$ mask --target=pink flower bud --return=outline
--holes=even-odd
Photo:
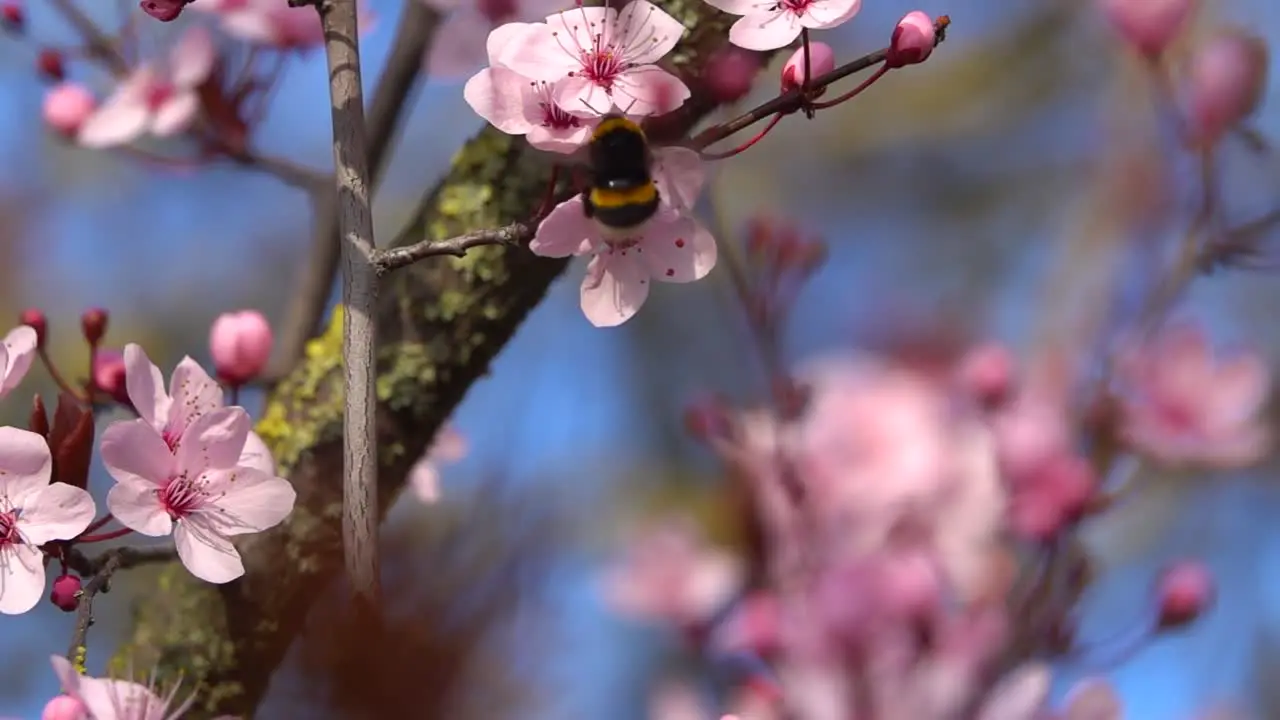
[[[257,311],[248,310],[220,315],[212,325],[210,333],[210,349],[217,374],[231,385],[241,385],[257,377],[265,367],[270,355],[273,339],[271,327],[264,316]]]
[[[922,62],[928,58],[937,42],[937,35],[933,20],[925,13],[919,10],[910,12],[899,21],[893,32],[886,58],[886,65],[892,69]]]
[[[0,23],[6,31],[13,33],[19,33],[23,31],[25,27],[25,12],[22,4],[16,0],[6,0],[0,4]]]
[[[87,716],[87,710],[81,701],[67,695],[58,695],[47,703],[41,714],[41,720],[84,720]]]
[[[53,604],[65,612],[73,612],[77,610],[78,604],[78,594],[82,587],[81,578],[68,574],[62,574],[53,581],[50,599]]]
[[[1004,404],[1011,396],[1014,384],[1015,361],[1011,352],[1004,346],[992,343],[974,348],[963,357],[957,371],[957,379],[962,391],[975,400],[985,409],[994,409]]]
[[[1101,8],[1104,14],[1121,38],[1140,53],[1149,57],[1159,56],[1180,33],[1191,13],[1195,0],[1101,0]]]
[[[710,93],[718,103],[731,103],[741,99],[750,91],[761,65],[760,54],[731,45],[727,45],[709,58],[702,72],[702,78]]]
[[[66,137],[72,137],[78,132],[80,127],[96,108],[96,101],[91,92],[81,85],[73,82],[63,82],[49,89],[46,93],[43,105],[43,116],[47,125],[56,132]]]
[[[65,65],[62,54],[57,50],[49,48],[44,48],[39,51],[37,58],[37,68],[43,77],[54,82],[62,82],[65,78]]]
[[[793,53],[784,66],[781,75],[781,89],[784,93],[800,88],[805,78],[805,50],[803,46]],[[833,70],[835,66],[835,54],[833,49],[827,44],[820,42],[809,42],[809,61],[810,79],[818,77]]]
[[[91,308],[83,313],[81,317],[82,335],[91,346],[96,346],[101,340],[105,334],[109,320],[108,312],[101,308]]]
[[[1193,55],[1187,83],[1187,111],[1193,141],[1204,146],[1217,142],[1225,132],[1255,111],[1261,101],[1267,82],[1268,51],[1264,40],[1239,30],[1225,30],[1211,39]]]
[[[1215,592],[1215,584],[1211,573],[1205,565],[1196,561],[1181,561],[1169,567],[1161,576],[1158,583],[1158,623],[1161,628],[1167,629],[1180,627],[1193,621],[1201,615],[1212,602]]]
[[[41,310],[34,308],[29,308],[21,312],[19,319],[19,324],[29,326],[35,330],[37,338],[37,347],[43,347],[47,331],[47,319],[45,315]]]
[[[189,0],[143,0],[138,4],[144,12],[154,18],[163,22],[170,22],[178,17]]]
[[[108,394],[118,402],[126,404],[130,402],[127,391],[126,382],[126,370],[123,353],[117,350],[99,348],[94,357],[92,371],[92,382],[96,388]]]

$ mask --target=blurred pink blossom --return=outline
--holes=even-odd
[[[410,471],[408,482],[418,500],[424,503],[434,503],[440,498],[440,477],[438,465],[457,462],[466,456],[468,449],[466,437],[453,426],[445,426],[439,432],[433,444],[415,464]]]
[[[937,34],[932,17],[921,11],[917,10],[908,13],[898,22],[892,34],[888,53],[886,57],[886,67],[897,68],[922,62],[930,56],[937,41]]]
[[[38,339],[37,331],[30,326],[20,325],[8,333],[0,342],[0,398],[7,394],[20,384],[27,373],[36,354]]]
[[[78,142],[84,146],[98,148],[127,144],[148,133],[158,136],[171,136],[186,130],[198,115],[200,108],[198,89],[211,75],[217,60],[217,53],[210,31],[195,24],[185,31],[171,50],[167,68],[150,62],[138,65],[119,84],[116,89],[83,123],[77,136]]]
[[[220,20],[221,27],[230,35],[244,41],[280,50],[302,52],[323,46],[324,38],[319,17],[314,8],[305,6],[291,7],[288,3],[271,0],[195,0],[188,6],[191,10],[212,13]],[[360,32],[362,36],[370,32],[376,24],[376,18],[365,0],[358,0]]]
[[[466,76],[488,63],[493,64],[492,52],[487,59],[484,50],[486,37],[505,24],[543,22],[548,15],[574,6],[572,2],[564,0],[420,0],[445,15],[429,48],[426,59],[426,70],[433,79],[449,79]]]
[[[68,695],[61,694],[51,699],[42,710],[41,720],[87,720],[87,710],[82,702]]]
[[[1215,583],[1212,573],[1203,563],[1188,560],[1176,563],[1167,568],[1161,575],[1157,586],[1159,625],[1164,628],[1180,627],[1194,620],[1206,611],[1213,601],[1215,593]]]
[[[671,518],[644,529],[627,547],[625,554],[617,564],[609,568],[601,579],[603,597],[610,608],[624,616],[653,621],[665,621],[684,629],[696,629],[733,596],[743,579],[744,566],[734,555],[708,545],[697,526],[687,518]]]
[[[679,78],[655,64],[673,49],[685,32],[684,26],[669,14],[646,0],[633,0],[620,10],[613,7],[579,7],[549,16],[546,23],[533,24],[506,58],[505,66],[530,80],[554,83],[551,97],[562,110],[584,118],[606,114],[616,108],[630,115],[643,116],[664,114],[680,106],[691,92]]]
[[[1269,370],[1259,356],[1244,352],[1228,358],[1216,357],[1208,339],[1201,327],[1185,323],[1163,329],[1157,337],[1123,346],[1118,354],[1115,370],[1120,407],[1120,434],[1133,450],[1165,465],[1178,466],[1196,464],[1225,468],[1245,466],[1258,460],[1268,451],[1270,434],[1258,415],[1268,396],[1270,385]]]
[[[1101,0],[1100,4],[1103,14],[1123,40],[1139,52],[1150,57],[1159,56],[1180,33],[1198,3],[1198,0]]]
[[[210,350],[217,375],[233,386],[241,385],[257,377],[264,370],[270,355],[273,339],[272,327],[261,313],[251,310],[220,314],[210,328]]]
[[[85,709],[92,720],[175,720],[181,717],[191,706],[195,699],[194,693],[182,702],[176,702],[176,687],[164,697],[158,695],[153,687],[133,682],[80,675],[67,659],[58,655],[53,655],[51,661],[64,693]]]
[[[726,104],[738,101],[750,92],[762,63],[761,54],[731,45],[727,45],[711,54],[702,70],[701,77],[706,87],[717,101]]]
[[[799,37],[802,29],[829,29],[839,26],[856,15],[861,6],[861,0],[814,0],[802,3],[760,3],[753,0],[707,0],[715,7],[727,13],[742,16],[730,27],[729,40],[734,44],[750,50],[765,51],[778,49],[788,45]]]
[[[787,92],[799,88],[805,79],[805,48],[801,47],[790,56],[784,65],[781,74],[781,92]],[[814,41],[809,43],[809,78],[813,79],[835,69],[835,53],[831,46],[821,42]]]
[[[123,352],[115,349],[100,348],[94,353],[92,369],[92,381],[95,387],[109,395],[118,402],[125,403],[129,402],[126,380],[126,369]]]
[[[1267,86],[1268,52],[1266,42],[1261,38],[1243,31],[1231,29],[1218,32],[1192,55],[1186,89],[1187,112],[1193,140],[1204,146],[1213,145],[1229,130],[1254,112],[1262,100]]]
[[[51,129],[63,136],[73,139],[86,120],[96,109],[97,101],[91,92],[81,84],[69,81],[58,84],[46,91],[42,109],[44,121]]]

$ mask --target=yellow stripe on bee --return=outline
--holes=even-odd
[[[636,133],[643,138],[645,137],[644,132],[638,124],[622,116],[614,116],[603,119],[593,132],[592,139],[598,139],[607,134],[619,130]]]
[[[621,190],[614,190],[599,188],[593,188],[590,192],[590,201],[596,207],[608,209],[632,205],[643,205],[651,203],[656,199],[657,192],[654,184],[650,182],[631,189]]]

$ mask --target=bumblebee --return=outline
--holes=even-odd
[[[631,232],[652,218],[659,208],[660,197],[651,172],[652,153],[646,136],[641,127],[621,114],[612,113],[605,116],[595,129],[587,146],[588,188],[583,194],[585,216],[595,221],[606,235],[617,235]]]

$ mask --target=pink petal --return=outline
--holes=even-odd
[[[486,56],[481,40],[490,31],[490,21],[469,7],[449,14],[436,33],[427,54],[425,68],[430,77],[437,80],[450,80],[467,76],[488,63],[498,65],[492,58],[492,46],[490,50],[490,55]]]
[[[553,35],[550,27],[538,24],[531,28],[502,55],[505,66],[532,80],[555,81],[566,77],[569,72],[580,68],[581,64],[577,57],[571,54],[565,47],[573,48],[572,42],[567,38],[563,41],[569,44],[563,47],[557,37]],[[597,8],[585,8],[582,10],[592,10]]]
[[[1015,670],[1000,680],[991,691],[978,714],[979,720],[1034,720],[1044,708],[1050,690],[1051,674],[1047,666],[1037,663],[1025,665]]]
[[[613,327],[621,324],[635,315],[648,297],[650,286],[648,271],[636,253],[625,256],[610,254],[602,254],[595,257],[590,264],[580,290],[581,307],[588,320],[596,327]]]
[[[1248,354],[1225,360],[1218,366],[1210,399],[1211,418],[1209,424],[1217,424],[1224,421],[1247,419],[1253,416],[1266,401],[1270,386],[1269,369],[1259,356]]]
[[[173,521],[157,497],[155,487],[134,482],[119,482],[109,490],[107,498],[108,509],[121,524],[143,535],[157,537],[168,535],[173,529]]]
[[[249,467],[272,476],[276,475],[276,466],[271,451],[259,435],[254,432],[249,432],[242,452],[235,465]]]
[[[629,114],[640,116],[665,114],[677,108],[691,96],[690,90],[678,77],[655,65],[645,65],[623,72],[616,78],[614,86],[614,102]]]
[[[761,5],[760,0],[706,0],[710,5],[727,13],[735,15],[747,15],[757,11]]]
[[[653,219],[645,229],[642,257],[652,277],[662,282],[685,283],[704,278],[715,265],[717,257],[717,247],[713,236],[694,219],[674,213],[661,213]]]
[[[706,172],[705,164],[696,151],[684,147],[672,146],[657,149],[654,153],[654,179],[661,195],[666,201],[679,210],[688,211],[694,207],[705,183]]]
[[[45,573],[42,554],[38,547],[25,544],[0,544],[0,614],[17,615],[33,609],[43,596],[45,588]]]
[[[80,677],[80,698],[95,720],[151,720],[165,717],[165,703],[146,687],[137,683],[100,678]]]
[[[208,471],[201,476],[210,493],[215,496],[212,512],[201,514],[201,521],[219,535],[230,536],[259,532],[277,525],[289,515],[296,501],[296,492],[287,480],[260,472],[250,468],[241,467],[233,469]]]
[[[67,695],[78,698],[78,691],[80,683],[80,676],[68,659],[60,655],[52,655],[50,659],[53,669],[59,681],[61,690]]]
[[[178,523],[174,531],[174,539],[179,558],[187,569],[198,578],[216,584],[226,583],[243,575],[244,569],[241,559],[237,551],[228,539],[219,535],[209,527],[192,516]]]
[[[439,431],[432,445],[429,449],[428,454],[434,461],[449,462],[456,462],[464,458],[468,451],[468,443],[466,437],[454,427],[446,426]]]
[[[429,456],[424,456],[415,463],[409,474],[409,484],[416,498],[421,502],[428,504],[436,502],[440,497],[439,484],[439,472]]]
[[[247,413],[241,407],[224,407],[211,410],[196,418],[185,430],[176,449],[178,470],[194,474],[210,468],[234,468],[245,447],[252,423]]]
[[[73,538],[85,530],[95,517],[96,507],[92,497],[85,490],[63,483],[53,483],[28,499],[17,524],[25,541],[33,545],[40,545],[53,540],[65,540]]]
[[[212,72],[217,54],[213,39],[207,28],[201,25],[191,25],[187,31],[181,36],[171,51],[170,62],[171,81],[180,89],[192,89],[201,84]]]
[[[101,443],[101,455],[109,474],[118,482],[131,482],[162,487],[176,471],[175,458],[169,446],[155,428],[142,419],[128,421],[119,421],[112,424],[104,431]]]
[[[151,134],[160,137],[168,137],[184,131],[189,127],[199,111],[200,102],[194,91],[179,92],[161,105],[156,111],[151,120],[150,127]]]
[[[489,29],[488,20],[479,15],[485,24],[484,31],[488,33],[485,45],[487,61],[491,65],[507,65],[510,54],[525,42],[525,36],[531,32],[543,32],[538,28],[546,28],[542,23],[508,23]]]
[[[534,126],[526,115],[525,92],[530,81],[504,67],[493,67],[482,70],[467,81],[464,87],[463,97],[475,112],[502,132],[514,135],[522,135],[529,132]]]
[[[173,402],[168,419],[168,426],[171,430],[184,431],[201,415],[224,405],[223,389],[198,363],[189,357],[184,357],[175,369],[170,382],[170,396]]]
[[[28,371],[35,356],[38,339],[35,330],[29,326],[21,325],[9,332],[0,343],[0,397],[14,388],[22,381]]]
[[[535,126],[530,129],[526,136],[527,141],[534,147],[541,150],[562,154],[572,154],[584,147],[589,140],[594,127],[599,123],[594,119],[581,124],[577,127],[565,128],[551,128],[540,125]]]
[[[613,97],[602,86],[584,76],[576,75],[564,78],[555,83],[552,92],[552,99],[557,106],[569,114],[586,118],[594,118],[610,112],[614,106]]]
[[[222,27],[231,35],[252,43],[264,45],[274,45],[277,39],[276,26],[267,10],[254,8],[230,13],[224,16],[222,20]]]
[[[539,225],[528,248],[535,254],[546,257],[564,257],[583,254],[590,250],[593,240],[598,237],[598,229],[592,221],[585,216],[582,197],[577,195],[555,207]]]
[[[140,69],[99,106],[82,124],[77,134],[77,142],[84,147],[102,148],[126,144],[141,136],[146,129],[150,118],[147,96],[153,81],[153,74],[145,69]]]
[[[660,60],[675,47],[685,32],[684,24],[646,0],[633,0],[621,10],[617,23],[622,35],[617,41],[625,50],[630,62],[637,65],[654,63]]]
[[[764,12],[754,11],[735,22],[730,29],[729,39],[735,45],[750,50],[764,51],[777,49],[786,46],[799,36],[802,26],[797,16],[790,11]]]
[[[45,440],[39,434],[8,426],[0,426],[0,498],[6,498],[12,506],[21,507],[50,483],[52,469],[52,458]]]
[[[830,29],[846,22],[857,14],[861,6],[861,0],[817,0],[806,8],[805,12],[799,18],[800,23],[805,27],[815,29]]]
[[[1123,708],[1119,699],[1108,683],[1097,679],[1087,679],[1078,683],[1069,691],[1066,699],[1063,720],[1120,720],[1123,716]]]
[[[575,66],[580,62],[578,55],[581,51],[592,49],[596,34],[603,34],[606,42],[611,42],[618,30],[618,13],[614,8],[597,6],[584,7],[580,6],[546,16],[546,26],[563,54],[571,57]]]
[[[158,430],[163,430],[166,426],[172,401],[166,392],[162,373],[149,359],[144,350],[138,344],[127,344],[124,350],[124,358],[126,370],[126,388],[129,397],[140,417]]]

